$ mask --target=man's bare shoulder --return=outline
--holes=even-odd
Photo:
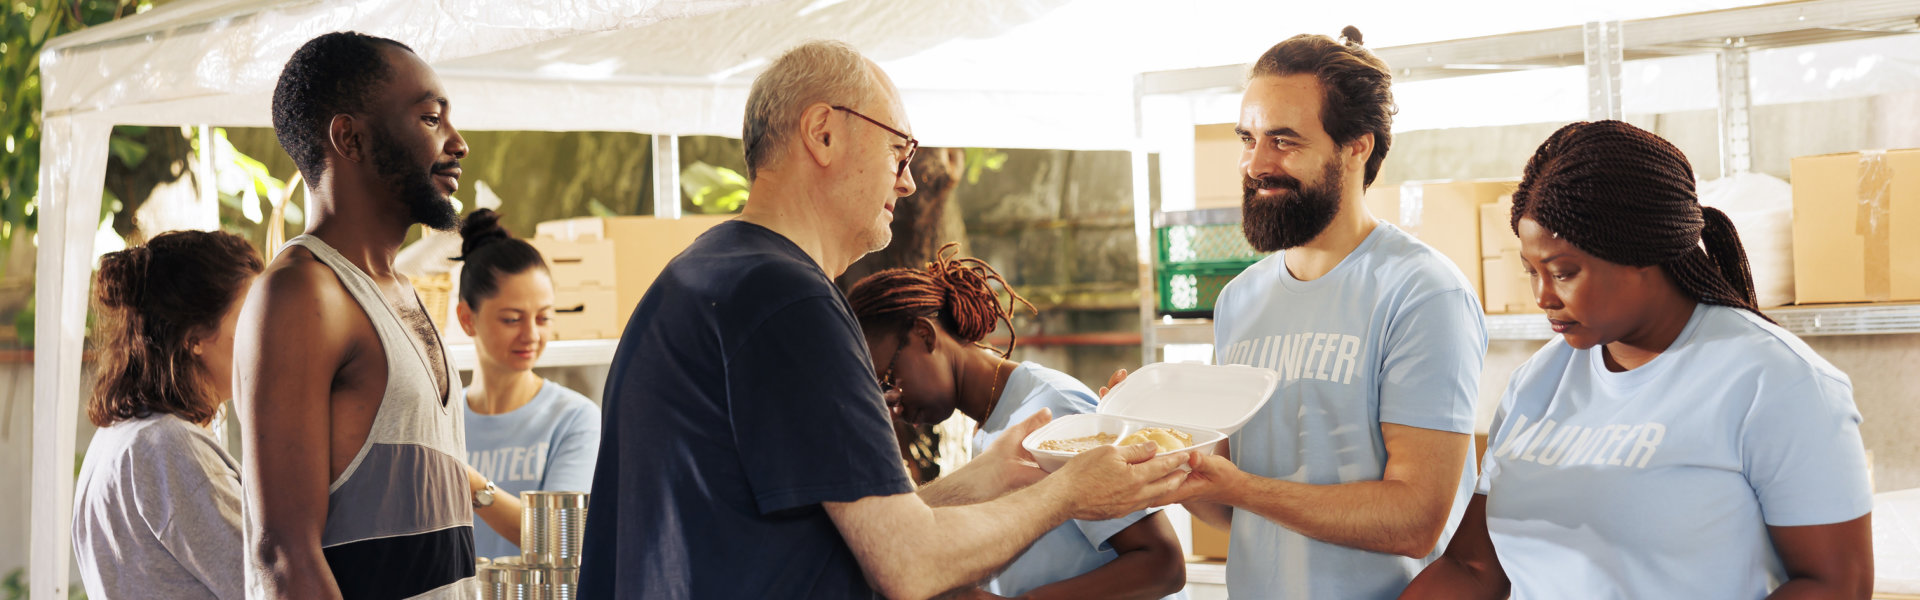
[[[333,270],[303,248],[296,246],[287,249],[272,260],[256,281],[249,303],[267,311],[267,317],[326,316],[349,307],[340,305],[341,299],[351,302],[351,298]]]
[[[333,270],[305,249],[295,246],[287,249],[274,258],[255,282],[242,316],[242,327],[258,326],[263,337],[303,336],[311,342],[326,345],[353,344],[363,327],[355,327],[355,323],[366,323],[364,312]]]

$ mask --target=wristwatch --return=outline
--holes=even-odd
[[[483,488],[472,493],[472,503],[474,508],[485,508],[491,506],[494,502],[498,489],[492,481],[487,481]]]

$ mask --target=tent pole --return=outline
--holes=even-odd
[[[30,599],[35,600],[66,600],[69,586],[76,422],[81,394],[81,368],[95,232],[99,215],[110,126],[76,121],[69,117],[51,117],[43,125],[41,177],[35,299],[37,309],[33,379],[33,415],[30,526]]]
[[[652,138],[652,150],[654,181],[653,191],[653,215],[659,219],[679,219],[681,215],[680,190],[680,178],[677,135],[655,134]]]

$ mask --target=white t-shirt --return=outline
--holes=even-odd
[[[1651,362],[1626,372],[1609,372],[1600,347],[1577,351],[1556,337],[1516,372],[1504,395],[1490,439],[1478,492],[1487,495],[1487,524],[1501,564],[1512,583],[1512,598],[1763,598],[1786,577],[1765,527],[1828,524],[1856,519],[1871,510],[1871,494],[1849,379],[1791,334],[1745,310],[1701,303],[1672,345]]]
[[[1460,271],[1441,254],[1391,224],[1379,223],[1370,235],[1326,275],[1312,281],[1299,281],[1284,267],[1284,251],[1253,265],[1225,287],[1216,303],[1216,353],[1220,363],[1266,367],[1279,371],[1282,381],[1267,404],[1229,440],[1233,461],[1245,472],[1267,478],[1319,485],[1381,480],[1388,459],[1380,427],[1384,423],[1465,434],[1473,432],[1478,386],[1487,343],[1482,308]],[[1312,539],[1250,512],[1234,512],[1227,572],[1229,591],[1236,598],[1390,599],[1397,597],[1418,571],[1442,552],[1461,516],[1473,485],[1475,470],[1471,453],[1460,467],[1455,498],[1444,534],[1429,557],[1417,559],[1341,546]]]

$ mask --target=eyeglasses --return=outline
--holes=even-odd
[[[905,156],[898,163],[896,170],[896,186],[907,175],[907,166],[917,150],[918,141],[909,135],[855,110],[842,106],[833,106],[833,110],[841,110],[865,120],[905,140],[907,144],[907,150]]]
[[[889,360],[887,367],[880,377],[879,382],[880,387],[883,394],[895,392],[900,389],[894,379],[893,372],[899,356],[907,343],[904,335],[901,342],[897,345],[896,350]]]

